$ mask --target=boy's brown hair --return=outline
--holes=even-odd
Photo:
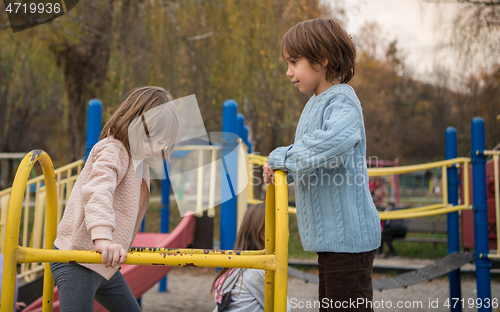
[[[351,37],[347,33],[337,22],[331,19],[314,19],[302,22],[294,26],[284,35],[281,46],[281,52],[283,56],[285,52],[291,58],[305,57],[311,64],[324,64],[325,59],[328,60],[326,77],[327,81],[332,82],[338,78],[342,84],[350,81],[355,73],[356,48]]]

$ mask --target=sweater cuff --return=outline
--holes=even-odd
[[[287,153],[289,149],[291,149],[293,145],[289,145],[291,146],[284,147],[280,147],[271,152],[268,159],[269,167],[274,170],[288,171],[289,170],[285,167],[286,153]]]
[[[106,239],[112,241],[113,241],[112,236],[112,228],[108,226],[97,226],[93,228],[90,231],[92,242],[93,242],[97,239]]]

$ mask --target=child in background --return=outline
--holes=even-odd
[[[264,312],[265,270],[230,268],[223,268],[216,277],[213,283],[211,291],[217,304],[213,312],[231,311],[232,312]],[[261,203],[251,206],[246,212],[236,239],[234,250],[262,250],[265,246],[265,204]],[[287,311],[290,311],[289,305],[287,300]]]
[[[360,300],[373,300],[372,271],[376,250],[380,246],[381,236],[380,219],[370,194],[366,160],[366,139],[361,105],[352,87],[346,84],[353,77],[355,70],[356,49],[352,39],[336,21],[329,19],[316,19],[299,23],[291,28],[284,36],[281,46],[281,52],[288,65],[287,75],[301,93],[314,93],[303,110],[296,130],[294,144],[271,151],[268,162],[264,167],[264,181],[272,184],[275,170],[288,171],[288,180],[295,182],[298,228],[304,250],[317,252],[319,267],[319,299],[321,303],[320,311],[374,311],[369,305],[361,304],[350,305],[349,302]],[[347,308],[336,309],[335,304],[345,307],[347,302]]]
[[[57,231],[54,249],[67,250],[86,250],[102,252],[102,264],[50,263],[55,282],[58,288],[61,311],[93,311],[94,298],[109,311],[141,311],[136,299],[119,269],[126,259],[128,250],[138,231],[147,208],[149,200],[149,170],[147,158],[161,153],[163,157],[170,155],[177,138],[179,125],[177,114],[168,91],[158,87],[143,87],[131,91],[103,128],[99,141],[93,148],[73,188]]]

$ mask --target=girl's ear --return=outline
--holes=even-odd
[[[326,67],[328,63],[328,59],[324,59],[324,60],[321,65],[323,66],[321,67]]]
[[[265,242],[265,228],[264,228],[260,231],[259,235],[260,239]]]

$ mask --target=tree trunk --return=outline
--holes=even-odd
[[[84,154],[85,149],[86,125],[86,107],[89,100],[100,96],[102,87],[105,81],[111,47],[112,29],[112,8],[113,0],[88,3],[82,3],[82,13],[87,16],[86,23],[91,23],[92,31],[86,31],[80,40],[76,43],[66,42],[53,48],[59,66],[63,67],[65,82],[65,90],[69,104],[68,115],[68,141],[67,161],[71,162],[81,158]]]

